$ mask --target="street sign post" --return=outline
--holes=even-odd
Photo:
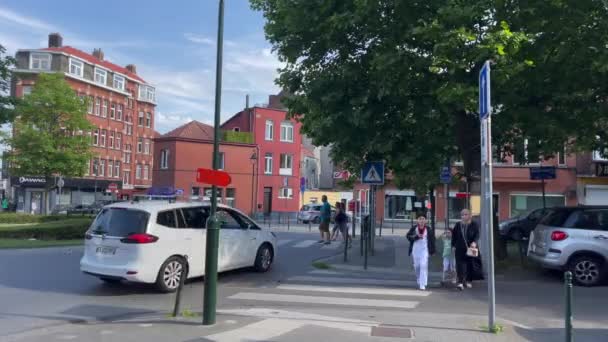
[[[543,208],[546,208],[545,184],[545,179],[556,179],[556,168],[552,166],[541,166],[539,167],[534,167],[530,168],[530,180],[541,180],[542,194]]]
[[[449,160],[445,164],[441,169],[440,176],[440,180],[444,185],[445,210],[445,230],[449,229],[449,185],[452,179],[451,168]]]
[[[488,326],[490,331],[493,331],[495,324],[495,288],[494,265],[493,227],[492,178],[492,153],[491,130],[491,113],[492,109],[491,104],[490,62],[486,60],[479,74],[479,114],[480,118],[481,162],[482,181],[481,188],[482,192],[481,205],[481,221],[482,231],[486,231],[487,243],[487,249],[488,297]]]

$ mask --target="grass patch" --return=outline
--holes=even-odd
[[[181,314],[183,317],[192,318],[199,317],[200,315],[196,312],[194,312],[188,309],[184,309]]]
[[[494,324],[494,325],[491,329],[486,325],[480,326],[480,330],[481,329],[484,331],[489,332],[494,334],[498,334],[504,332],[504,326],[503,326],[500,324]]]
[[[324,262],[318,261],[312,263],[312,266],[318,269],[326,270],[331,268],[332,267],[328,264]]]
[[[12,239],[0,239],[0,249],[6,249],[29,248],[59,247],[62,246],[75,246],[83,244],[83,239],[63,240],[34,240]]]

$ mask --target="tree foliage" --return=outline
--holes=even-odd
[[[9,96],[11,80],[11,67],[15,64],[15,60],[10,56],[5,56],[6,49],[0,44],[0,125],[11,121],[13,117],[13,111],[15,100],[13,97]]]
[[[49,177],[55,175],[62,175],[68,177],[82,176],[89,160],[93,156],[90,150],[90,132],[92,128],[86,117],[86,102],[78,96],[65,80],[62,74],[43,74],[39,75],[30,95],[25,96],[17,105],[15,109],[18,115],[13,124],[14,133],[10,136],[6,136],[3,140],[11,149],[8,159],[12,175],[39,175]]]
[[[291,115],[301,120],[304,132],[318,145],[332,144],[335,160],[356,171],[364,160],[384,159],[400,185],[425,189],[437,182],[439,166],[448,158],[463,158],[466,176],[475,176],[479,169],[478,73],[486,59],[492,62],[493,139],[499,155],[518,153],[520,158],[533,155],[552,156],[567,144],[570,151],[598,149],[608,144],[608,127],[606,99],[608,94],[608,8],[604,0],[471,0],[467,1],[453,0],[401,1],[396,0],[251,0],[252,8],[261,11],[266,19],[265,32],[280,60],[286,63],[276,82],[292,95],[286,101]],[[534,153],[525,154],[515,148],[528,139],[528,149]]]

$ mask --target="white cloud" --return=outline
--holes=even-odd
[[[199,44],[209,45],[211,46],[215,46],[215,40],[212,39],[204,36],[200,36],[192,33],[185,33],[184,36],[188,41]]]
[[[45,31],[53,31],[57,29],[54,26],[34,18],[26,17],[5,8],[0,8],[0,18],[18,25],[25,26],[31,29],[35,29]]]

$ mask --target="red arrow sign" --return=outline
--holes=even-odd
[[[197,173],[196,182],[214,185],[224,187],[231,183],[231,178],[229,174],[223,171],[211,170],[213,169],[198,168]]]

